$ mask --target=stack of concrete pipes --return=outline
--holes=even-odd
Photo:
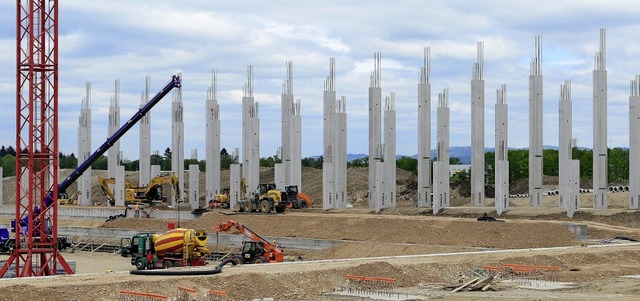
[[[613,193],[624,192],[628,192],[629,190],[629,186],[609,186],[608,189],[609,192]]]

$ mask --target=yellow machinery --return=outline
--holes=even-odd
[[[229,196],[230,192],[229,188],[223,188],[223,193],[217,194],[215,194],[213,198],[209,203],[209,207],[211,208],[215,208],[219,207],[227,209],[231,208],[230,207],[230,203]]]
[[[238,202],[239,212],[250,212],[259,211],[265,213],[269,213],[274,210],[279,213],[283,213],[291,205],[291,201],[286,192],[284,191],[277,190],[274,183],[263,183],[258,185],[258,193],[252,196]]]
[[[76,190],[69,199],[68,194],[65,193],[61,194],[60,195],[58,199],[60,205],[77,205],[78,203],[78,193]]]
[[[171,174],[158,176],[154,177],[147,186],[137,187],[130,182],[125,180],[125,204],[144,203],[167,202],[165,194],[163,190],[163,184],[171,184],[175,197],[178,198],[180,193],[178,183],[178,175],[172,172]],[[106,196],[111,205],[115,205],[115,198],[113,192],[109,186],[109,184],[115,184],[115,178],[105,178],[99,177],[98,179],[101,189]]]
[[[125,238],[121,239],[121,256],[126,257],[131,256],[131,264],[136,266],[137,270],[189,266],[201,266],[206,265],[205,256],[211,253],[206,247],[208,236],[204,230],[199,230],[180,228],[167,231],[163,234],[140,233],[135,235],[131,238]],[[157,260],[153,264],[149,264],[145,258],[150,252]]]

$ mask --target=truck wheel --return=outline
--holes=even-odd
[[[173,267],[181,267],[180,261],[176,261],[173,263]]]
[[[254,264],[266,263],[267,261],[264,257],[260,256],[261,257],[257,257],[254,261]]]
[[[271,212],[271,208],[267,199],[266,199],[262,201],[261,200],[260,207],[260,211],[264,213],[269,213]]]
[[[163,262],[163,267],[166,269],[168,269],[172,267],[172,265],[171,261],[166,260],[166,261]]]
[[[143,270],[145,269],[145,265],[142,260],[143,259],[139,259],[137,260],[135,265],[137,270]]]
[[[238,212],[242,212],[244,211],[244,207],[242,206],[242,202],[238,201],[240,202],[236,202],[233,207],[233,211]]]
[[[247,212],[251,212],[252,210],[252,205],[250,201],[246,201],[244,204],[244,211]]]
[[[302,199],[298,201],[298,208],[301,209],[306,209],[307,207],[307,205],[306,200]]]

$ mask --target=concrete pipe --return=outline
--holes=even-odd
[[[615,192],[614,189],[616,189],[612,186],[609,186],[608,189],[609,192]]]
[[[630,189],[629,186],[624,186],[623,185],[624,189],[625,192],[629,192]]]

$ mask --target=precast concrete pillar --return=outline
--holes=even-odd
[[[346,172],[346,97],[336,102],[335,81],[335,58],[331,58],[330,63],[329,74],[324,83],[325,88],[323,95],[323,126],[324,132],[323,137],[324,141],[323,164],[323,208],[346,208],[347,204],[346,184],[347,186]]]
[[[0,167],[0,205],[4,204],[4,200],[3,187],[4,180],[3,167]]]
[[[571,82],[566,79],[564,84],[560,86],[559,117],[559,200],[559,208],[567,208],[567,202],[572,200],[571,191],[571,187],[573,180],[570,173],[572,154],[572,147],[571,143],[572,131],[572,113],[571,90]]]
[[[285,185],[293,184],[291,181],[291,163],[292,147],[291,140],[293,137],[293,113],[292,111],[294,102],[293,89],[293,63],[290,61],[286,61],[286,78],[283,82],[282,86],[281,103],[281,137],[282,155],[281,159],[284,166],[283,173],[284,171],[284,178],[282,179]]]
[[[380,161],[380,158],[376,158],[377,149],[381,143],[381,114],[382,110],[381,105],[381,90],[380,86],[381,76],[381,52],[374,52],[374,70],[370,76],[369,99],[369,162],[368,167],[369,181],[369,207],[373,209],[377,201],[375,198],[377,189],[376,185],[378,173],[376,171],[377,165],[376,163]]]
[[[423,67],[421,67],[418,85],[418,207],[431,207],[432,184],[431,183],[431,95],[430,72],[430,47],[424,47],[424,60]]]
[[[385,173],[384,171],[385,179],[385,185],[384,189],[386,198],[385,202],[388,208],[392,208],[396,207],[396,121],[395,98],[395,93],[391,93],[389,97],[386,98],[384,116],[384,149],[383,160],[385,164]]]
[[[86,82],[86,96],[82,99],[81,112],[79,119],[78,154],[78,167],[87,160],[91,153],[91,82]],[[78,180],[78,205],[83,206],[87,206],[91,205],[91,180],[92,170],[90,166],[80,177]]]
[[[640,169],[637,162],[640,162],[640,140],[637,135],[640,135],[640,75],[636,75],[634,79],[631,82],[630,86],[629,109],[629,209],[639,209],[640,195]]]
[[[340,100],[338,101],[336,109],[337,109],[335,118],[337,126],[334,161],[334,175],[335,181],[334,185],[335,189],[336,201],[337,208],[347,208],[348,199],[347,198],[347,124],[346,101],[346,97],[342,96]]]
[[[125,170],[124,166],[117,166],[116,170],[115,181],[114,196],[115,202],[115,206],[124,206],[125,204],[125,187],[124,183],[125,179]]]
[[[449,129],[450,115],[448,104],[448,89],[444,89],[443,92],[438,94],[437,125],[436,162],[434,162],[434,191],[432,203],[433,213],[436,214],[444,207],[449,207],[450,191],[449,155],[450,139],[450,133]]]
[[[253,66],[249,65],[247,69],[247,82],[244,86],[244,95],[242,99],[243,105],[243,129],[242,174],[245,179],[247,189],[247,193],[255,192],[259,183],[259,121],[257,111],[257,105],[254,100],[253,91],[254,80],[253,73]]]
[[[570,165],[569,172],[571,181],[570,186],[570,195],[571,199],[566,201],[565,202],[567,213],[568,218],[572,218],[575,212],[579,210],[580,202],[579,204],[580,192],[580,161],[572,159]],[[575,146],[575,139],[574,144]]]
[[[229,200],[230,208],[233,208],[235,211],[235,206],[237,202],[245,198],[245,196],[241,194],[242,189],[241,186],[241,171],[240,164],[230,164],[230,189]]]
[[[332,209],[336,208],[336,204],[334,190],[333,191],[335,177],[333,177],[334,173],[334,163],[323,162],[323,192],[322,190],[323,208],[325,210]]]
[[[536,35],[535,40],[535,55],[532,59],[530,65],[529,88],[529,188],[530,206],[537,207],[543,206],[543,184],[542,180],[543,174],[543,81],[541,62],[541,35]]]
[[[497,98],[495,108],[495,205],[497,214],[500,215],[509,208],[509,173],[508,150],[508,110],[506,89],[506,85],[502,85],[500,89],[497,90]]]
[[[198,164],[189,164],[189,202],[191,209],[195,209],[200,208],[200,201],[199,180],[199,176],[200,172]]]
[[[178,89],[173,91],[172,112],[172,146],[171,150],[172,168],[172,172],[177,173],[179,184],[179,197],[177,201],[174,197],[172,200],[172,206],[177,206],[176,202],[182,202],[184,198],[183,194],[184,190],[184,126],[183,113],[182,90]],[[179,78],[183,78],[182,73],[178,73]]]
[[[608,169],[607,122],[607,81],[606,58],[606,29],[600,28],[600,37],[599,50],[595,55],[594,59],[593,82],[593,178],[593,208],[605,209],[608,208],[608,198],[607,194],[608,186]]]
[[[206,104],[206,146],[205,151],[206,157],[205,168],[206,166],[205,181],[205,201],[207,202],[213,199],[214,195],[220,193],[220,172],[221,168],[220,163],[220,153],[221,149],[220,136],[221,131],[220,126],[220,120],[219,107],[217,99],[217,72],[213,70],[211,86],[208,88]]]
[[[150,178],[154,178],[160,175],[161,173],[161,166],[159,165],[151,165],[150,172]]]
[[[151,178],[150,174],[151,164],[150,160],[151,152],[150,129],[151,112],[147,112],[139,122],[139,186],[143,187],[149,185]],[[145,76],[145,90],[141,97],[140,108],[144,107],[150,101],[150,76]]]
[[[376,170],[378,173],[376,177],[376,198],[375,212],[378,213],[383,209],[392,207],[390,205],[388,193],[387,189],[387,185],[388,169],[387,171],[388,166],[386,162],[380,161],[376,161]],[[382,145],[377,149],[380,153],[384,152]],[[382,157],[382,154],[377,155]]]
[[[472,206],[481,207],[485,205],[485,194],[484,143],[484,91],[483,66],[483,61],[484,43],[479,41],[477,44],[477,62],[473,65],[471,85],[471,148],[472,152],[471,161],[471,194]]]
[[[301,174],[302,166],[301,162],[302,158],[301,151],[302,146],[301,133],[301,116],[300,112],[301,106],[300,99],[297,99],[292,105],[291,127],[292,127],[290,143],[290,163],[288,164],[289,172],[289,184],[298,186],[299,191],[303,191]]]
[[[119,80],[115,80],[115,94],[111,96],[110,102],[109,113],[109,120],[108,137],[110,137],[119,129],[120,125],[120,109],[119,105],[120,91],[120,84]],[[117,166],[119,166],[119,162],[120,144],[117,140],[113,145],[108,151],[108,177],[114,178],[117,171]]]
[[[276,163],[274,166],[274,181],[276,185],[276,189],[280,190],[284,190],[286,184],[285,183],[285,168],[284,164],[280,163]]]

